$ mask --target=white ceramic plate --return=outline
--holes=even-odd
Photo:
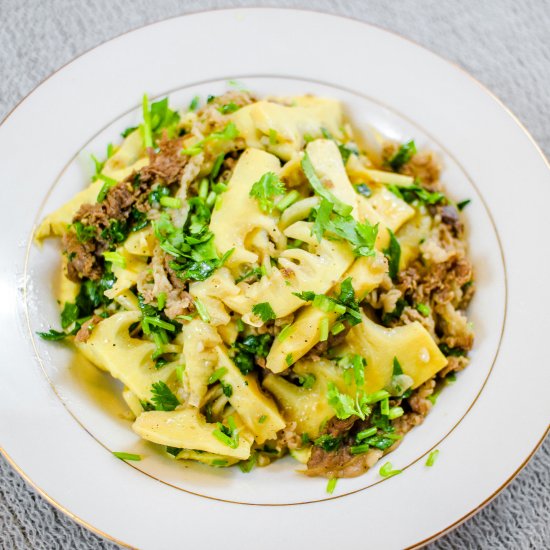
[[[45,497],[91,529],[126,545],[159,549],[196,545],[272,549],[313,545],[320,550],[338,545],[393,549],[420,545],[459,524],[495,496],[517,473],[540,444],[548,428],[550,373],[544,358],[550,324],[548,320],[550,265],[544,243],[550,232],[550,171],[537,146],[501,104],[468,75],[427,51],[392,34],[352,20],[303,11],[250,9],[210,12],[173,19],[128,33],[85,54],[42,83],[0,126],[2,200],[0,275],[0,344],[4,355],[1,363],[0,440],[7,458]],[[139,120],[139,101],[144,90],[152,97],[170,95],[172,104],[186,106],[193,96],[220,93],[233,78],[260,94],[291,94],[312,93],[340,98],[359,127],[373,126],[397,141],[414,137],[418,145],[437,150],[444,162],[443,178],[453,199],[473,199],[466,212],[478,290],[470,311],[477,337],[471,364],[441,396],[425,423],[411,432],[390,459],[404,474],[383,481],[376,469],[359,478],[340,481],[333,496],[325,494],[325,480],[305,478],[294,471],[296,463],[284,460],[250,474],[178,465],[137,439],[122,416],[124,409],[108,377],[81,363],[76,365],[69,350],[35,340],[34,332],[57,324],[58,314],[52,290],[58,250],[52,241],[39,250],[30,240],[36,221],[83,187],[90,172],[88,153],[101,153],[121,130]],[[145,456],[143,462],[128,464],[113,458],[111,450],[135,451]],[[434,468],[425,467],[426,455],[436,447],[441,454]]]

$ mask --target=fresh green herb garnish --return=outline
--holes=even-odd
[[[462,348],[457,347],[453,348],[450,347],[446,344],[443,343],[438,345],[439,348],[444,355],[448,357],[449,356],[457,357],[466,356],[467,352],[467,351]]]
[[[268,321],[276,319],[276,315],[270,304],[267,302],[263,302],[253,306],[252,313],[258,317],[264,322],[268,322]]]
[[[218,110],[221,114],[228,114],[232,113],[236,111],[241,107],[239,106],[233,102],[229,102],[228,104],[225,104],[219,107]]]
[[[95,226],[87,225],[82,224],[81,222],[77,221],[72,224],[72,226],[75,231],[78,241],[82,243],[86,242],[94,238],[97,234],[97,230]]]
[[[423,303],[420,303],[416,305],[416,309],[425,317],[427,317],[430,315],[431,311],[430,307],[427,305]]]
[[[275,205],[273,199],[275,196],[284,195],[286,191],[284,185],[276,174],[272,172],[267,172],[261,176],[260,180],[256,181],[253,185],[249,193],[251,197],[256,198],[262,211],[267,213],[271,213]]]
[[[401,248],[399,243],[395,235],[391,229],[387,228],[390,238],[388,248],[384,250],[384,254],[388,260],[389,268],[389,277],[394,281],[399,271],[399,266],[401,254]]]
[[[261,415],[258,420],[258,423],[262,424],[266,421],[268,417],[265,415]]]
[[[340,392],[333,382],[329,382],[327,386],[327,397],[328,403],[332,406],[335,411],[337,418],[342,419],[346,419],[353,415],[355,415],[364,420],[366,416],[370,415],[371,409],[369,406],[363,393],[358,391],[355,399],[348,395]]]
[[[260,335],[249,335],[242,338],[238,338],[234,345],[234,355],[233,360],[243,375],[249,374],[255,367],[255,357],[265,357],[268,355],[273,339],[272,335],[266,334]]]
[[[461,201],[456,205],[458,210],[461,211],[471,202],[471,199],[467,199],[462,201]]]
[[[337,450],[340,446],[342,441],[342,437],[335,437],[328,434],[323,434],[314,440],[313,444],[320,447],[325,451],[329,452]]]
[[[323,185],[321,181],[318,177],[307,153],[305,153],[301,163],[302,168],[311,186],[318,195],[333,205],[334,211],[342,216],[348,216],[352,210],[352,206],[346,204],[341,201],[326,188]]]
[[[403,373],[402,367],[401,366],[397,358],[397,357],[394,356],[393,361],[393,370],[392,375],[395,376],[402,375]]]
[[[97,198],[97,202],[102,202],[106,197],[109,190],[113,187],[117,185],[117,181],[109,177],[102,174],[98,174],[96,178],[103,181],[104,183],[99,192]]]
[[[235,449],[238,448],[239,442],[239,436],[237,427],[233,416],[231,414],[227,419],[228,426],[223,425],[221,422],[217,422],[217,429],[213,430],[213,435],[220,441],[231,448]]]
[[[331,238],[345,240],[354,246],[354,254],[357,256],[370,256],[374,255],[374,247],[378,232],[378,224],[373,226],[366,219],[363,223],[357,222],[351,215],[341,216],[335,210],[333,214],[334,205],[323,198],[315,213],[315,219],[313,229],[313,233],[319,241],[327,232]]]
[[[69,335],[64,332],[62,332],[52,329],[51,329],[47,332],[37,332],[38,335],[43,339],[47,341],[60,341],[64,339]]]
[[[248,473],[255,467],[257,460],[257,453],[253,452],[247,460],[239,462],[238,466],[243,473]]]
[[[407,163],[417,151],[414,140],[410,140],[400,146],[398,150],[387,162],[391,169],[396,172],[403,167],[403,165]]]
[[[330,478],[327,483],[326,491],[328,494],[332,494],[333,493],[335,489],[337,484],[338,478]]]
[[[120,254],[121,253],[108,251],[103,253],[103,256],[105,260],[106,261],[116,265],[122,268],[126,268],[126,262],[125,258]]]
[[[199,298],[195,298],[194,303],[195,307],[201,318],[205,323],[209,323],[210,321],[210,316],[206,307]]]
[[[203,150],[205,144],[211,141],[218,140],[226,141],[230,141],[234,139],[239,135],[238,130],[235,124],[231,121],[222,131],[213,132],[200,141],[191,146],[190,148],[182,150],[182,154],[185,154],[191,156],[195,155],[199,153]]]
[[[151,400],[154,405],[156,410],[165,411],[172,411],[180,404],[178,399],[164,381],[158,381],[160,382],[153,383],[151,389],[152,396]]]
[[[439,450],[436,449],[436,450],[431,451],[426,461],[426,466],[431,467],[432,467],[437,459],[439,454]]]
[[[431,192],[426,189],[417,183],[412,184],[414,185],[403,186],[392,184],[386,186],[390,191],[403,200],[408,203],[412,203],[416,201],[420,202],[421,204],[434,205],[441,202],[446,203],[448,201],[444,194],[439,192]]]
[[[208,385],[212,384],[218,381],[228,372],[227,368],[223,367],[221,367],[214,371],[207,381]]]
[[[200,101],[200,97],[197,95],[195,96],[194,96],[189,105],[188,110],[192,112],[196,111],[198,109]]]
[[[285,358],[285,363],[290,367],[293,363],[294,362],[293,357],[291,353],[289,353]]]
[[[403,471],[401,470],[394,470],[391,463],[387,462],[380,468],[379,472],[382,477],[391,477],[399,474]]]
[[[140,455],[136,454],[129,453],[123,452],[113,452],[113,455],[118,458],[122,460],[129,461],[139,461],[143,458]]]

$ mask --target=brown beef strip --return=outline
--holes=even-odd
[[[80,329],[75,336],[75,342],[86,342],[89,338],[91,334],[93,329],[104,319],[98,315],[94,315],[94,316],[83,324]]]

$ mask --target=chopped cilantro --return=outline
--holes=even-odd
[[[222,387],[223,394],[228,398],[230,398],[233,394],[233,388],[230,384],[226,383],[221,380],[220,379],[220,383]]]
[[[438,345],[438,346],[442,353],[446,356],[451,356],[455,357],[466,356],[467,352],[462,348],[457,347],[453,348],[450,347],[446,344],[443,343]]]
[[[348,216],[352,210],[352,206],[346,204],[341,201],[326,188],[318,177],[307,153],[305,153],[301,163],[302,169],[311,186],[318,195],[329,202],[332,203],[334,211],[342,216]]]
[[[397,151],[387,162],[391,169],[396,172],[402,168],[404,164],[408,162],[417,151],[414,140],[411,140],[401,145]]]
[[[340,446],[342,441],[342,437],[335,437],[328,434],[323,434],[314,440],[313,444],[320,447],[325,451],[329,452],[337,450]]]
[[[309,373],[307,373],[303,375],[298,375],[298,380],[301,386],[305,389],[311,389],[315,383],[316,379],[316,375]]]
[[[262,424],[266,421],[268,417],[265,415],[261,415],[258,420],[258,423]]]
[[[387,228],[390,238],[388,248],[384,250],[384,254],[388,260],[389,266],[389,277],[394,281],[399,271],[399,266],[401,254],[401,248],[399,243],[395,235],[391,229]]]
[[[251,197],[256,198],[262,211],[269,213],[271,213],[275,205],[273,199],[276,196],[285,194],[285,189],[284,185],[279,178],[274,172],[267,172],[261,176],[260,180],[256,181],[253,185],[249,193]]]
[[[471,202],[471,199],[467,199],[462,201],[461,201],[456,205],[458,210],[461,211]]]
[[[362,392],[357,392],[355,399],[348,395],[340,392],[333,382],[329,382],[327,386],[327,397],[328,403],[332,406],[335,411],[337,418],[342,419],[346,419],[351,416],[355,415],[364,420],[371,412],[371,410]]]
[[[293,363],[294,362],[293,357],[291,353],[289,353],[285,358],[286,365],[290,367]]]
[[[236,365],[244,375],[248,374],[255,368],[255,357],[265,358],[268,355],[273,339],[272,335],[266,334],[259,335],[250,335],[237,339],[234,345],[234,355],[233,359]]]
[[[76,303],[66,302],[62,311],[61,316],[61,325],[62,329],[66,329],[79,318],[80,314],[80,310]]]
[[[37,332],[38,335],[43,339],[47,341],[59,341],[64,339],[69,335],[64,332],[62,332],[52,329],[51,329],[47,332]]]
[[[206,307],[199,298],[195,298],[194,303],[195,307],[201,318],[205,323],[209,323],[210,321],[210,316]]]
[[[96,236],[97,230],[95,226],[81,224],[83,223],[78,221],[72,224],[72,226],[75,231],[78,241],[82,243],[86,242],[92,239]]]
[[[403,375],[403,371],[399,361],[396,356],[394,356],[393,361],[393,376]]]
[[[177,456],[182,450],[181,448],[169,446],[166,446],[166,452],[172,456],[174,457],[178,457]]]
[[[431,205],[448,202],[444,194],[440,192],[430,192],[416,182],[412,185],[403,186],[392,184],[386,186],[390,191],[403,200],[408,203],[413,203],[414,201],[418,201],[422,204]]]
[[[263,302],[253,306],[252,311],[253,314],[260,318],[263,322],[267,322],[276,318],[276,315],[271,306],[268,302]]]
[[[151,400],[154,405],[156,410],[165,411],[172,411],[180,404],[178,399],[172,392],[165,382],[159,381],[152,384],[151,390],[152,396]]]

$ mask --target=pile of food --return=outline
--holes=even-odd
[[[475,288],[460,211],[468,201],[456,204],[442,192],[437,159],[430,151],[417,151],[413,140],[399,146],[376,135],[356,136],[336,100],[311,96],[259,99],[245,91],[231,91],[200,104],[198,97],[181,114],[170,109],[167,99],[151,103],[144,97],[142,124],[125,130],[120,145],[109,145],[105,161],[94,160],[97,170],[90,185],[42,222],[36,238],[61,237],[62,274],[59,292],[62,330],[40,333],[46,340],[69,340],[82,355],[123,383],[122,394],[133,416],[133,430],[142,438],[158,444],[173,457],[223,467],[238,463],[244,472],[289,454],[304,465],[304,474],[331,478],[359,476],[400,443],[403,436],[429,413],[441,388],[466,366],[474,335],[465,313]]]

